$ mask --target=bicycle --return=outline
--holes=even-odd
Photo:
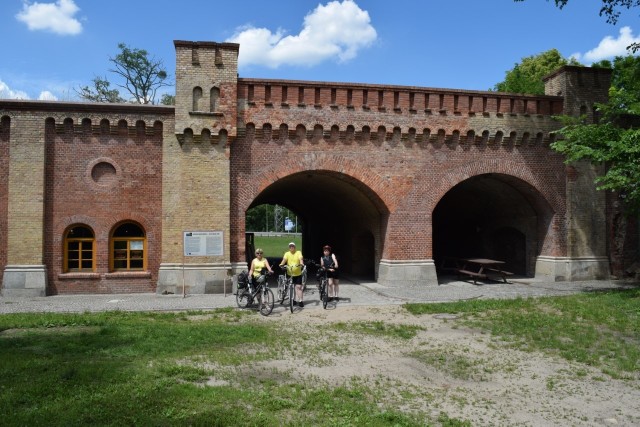
[[[267,316],[272,312],[274,305],[274,297],[273,292],[269,288],[267,278],[268,274],[265,270],[255,281],[253,289],[250,281],[245,288],[238,289],[236,296],[236,301],[239,308],[247,308],[253,304],[254,300],[258,299],[258,307],[260,312],[263,316]]]
[[[316,264],[318,268],[316,275],[319,281],[318,286],[319,296],[322,303],[324,309],[326,309],[328,301],[328,284],[327,269],[321,266]]]
[[[280,268],[285,271],[285,275],[280,275],[278,278],[278,289],[277,293],[281,305],[284,301],[288,296],[289,302],[289,307],[292,314],[294,310],[295,288],[290,271],[293,267],[293,266],[284,265],[280,265]],[[294,267],[303,267],[303,274],[307,273],[306,272],[306,265],[298,265]],[[304,293],[304,286],[303,291]]]
[[[278,275],[277,288],[277,299],[281,305],[283,304],[285,299],[288,298],[289,292],[289,284],[287,278],[285,274]]]

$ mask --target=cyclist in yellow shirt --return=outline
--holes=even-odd
[[[256,257],[252,260],[249,272],[249,276],[254,284],[255,280],[260,277],[264,268],[266,268],[270,274],[272,270],[267,259],[263,257],[263,250],[259,248],[255,252]]]
[[[303,298],[302,273],[303,257],[301,251],[296,250],[296,246],[294,242],[290,242],[289,245],[289,251],[285,252],[282,260],[279,265],[282,266],[286,264],[289,268],[287,268],[287,274],[292,277],[292,281],[295,286],[296,300],[299,307],[304,307]]]

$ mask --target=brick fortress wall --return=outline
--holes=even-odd
[[[555,212],[553,227],[541,231],[540,253],[558,255],[566,252],[564,210],[565,168],[562,157],[548,148],[559,125],[551,117],[563,111],[563,98],[552,96],[523,96],[495,93],[407,87],[248,79],[239,79],[238,94],[240,110],[239,129],[244,131],[234,143],[232,158],[232,186],[240,205],[231,217],[241,219],[248,204],[264,189],[282,177],[306,170],[331,171],[345,174],[362,183],[379,198],[388,211],[388,223],[374,236],[382,244],[377,259],[431,259],[432,244],[431,213],[444,194],[461,181],[478,174],[491,173],[511,175],[528,183]],[[244,245],[240,242],[232,255],[240,260]]]

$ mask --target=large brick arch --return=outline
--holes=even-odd
[[[564,192],[558,193],[564,189],[564,179],[555,175],[543,177],[539,174],[534,173],[528,165],[519,162],[488,159],[470,162],[459,167],[448,170],[437,184],[432,187],[427,197],[432,212],[440,199],[455,186],[464,181],[475,176],[492,173],[511,176],[522,180],[536,190],[543,199],[555,213],[564,214],[566,207]]]
[[[566,196],[564,175],[558,174],[557,169],[551,169],[545,173],[535,173],[525,164],[512,161],[499,161],[486,159],[472,162],[450,170],[442,176],[442,180],[430,192],[425,210],[430,213],[432,220],[435,208],[445,195],[460,183],[481,175],[490,174],[516,179],[517,189],[524,197],[542,220],[538,232],[541,243],[540,254],[558,256],[566,255],[567,245],[564,231],[566,215]],[[428,227],[434,226],[430,220]],[[548,222],[548,228],[544,227]],[[433,233],[432,228],[428,232]]]
[[[246,187],[241,190],[240,205],[240,211],[245,212],[260,193],[276,181],[288,176],[304,172],[327,172],[339,175],[366,194],[381,213],[385,214],[394,209],[402,198],[400,194],[391,190],[391,184],[373,170],[342,156],[320,153],[315,153],[305,157],[302,161],[298,159],[288,158],[277,164],[268,166],[251,175]]]
[[[243,262],[245,257],[245,217],[247,209],[259,199],[264,192],[275,183],[291,182],[297,178],[308,176],[323,177],[323,182],[336,186],[336,190],[341,192],[348,188],[349,193],[354,192],[361,194],[371,204],[366,208],[375,218],[375,226],[368,222],[368,227],[375,238],[376,244],[381,249],[381,224],[385,223],[391,210],[401,203],[403,194],[393,190],[394,184],[370,167],[365,167],[356,161],[334,153],[318,152],[308,152],[301,156],[295,155],[286,156],[281,160],[249,172],[246,176],[238,174],[231,201],[231,227],[232,233],[231,244],[232,258],[234,262]],[[281,192],[276,196],[282,200],[276,203],[293,208],[287,201],[287,196]],[[318,236],[314,234],[306,240],[315,247]],[[312,187],[308,191],[315,193]],[[356,226],[364,226],[363,222]]]

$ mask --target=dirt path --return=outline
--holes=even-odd
[[[284,322],[283,327],[301,337],[299,343],[277,360],[264,362],[265,367],[280,370],[291,369],[293,359],[302,362],[293,375],[312,378],[334,385],[346,384],[358,381],[373,388],[382,388],[381,402],[408,411],[418,411],[431,415],[435,420],[442,411],[452,418],[471,421],[474,426],[640,426],[640,377],[623,380],[613,379],[598,369],[535,352],[524,352],[512,349],[489,335],[460,326],[453,317],[433,315],[413,316],[399,306],[357,307],[351,306],[328,310],[311,309],[262,318],[266,322]],[[411,339],[357,332],[357,327],[350,333],[319,334],[316,328],[337,323],[347,330],[354,325],[373,328],[382,319],[385,325],[414,326],[418,333]]]

